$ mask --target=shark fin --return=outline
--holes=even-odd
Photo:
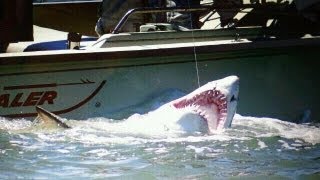
[[[43,124],[47,127],[60,127],[65,129],[72,128],[64,122],[63,122],[62,118],[42,108],[38,106],[36,106],[36,110],[38,114],[38,116],[35,120],[42,124]]]

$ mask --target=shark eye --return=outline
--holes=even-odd
[[[230,102],[236,101],[238,99],[233,95],[231,98]]]

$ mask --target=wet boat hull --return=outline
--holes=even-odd
[[[15,118],[33,118],[36,114],[35,106],[38,105],[65,117],[76,119],[82,119],[101,116],[115,118],[116,112],[144,101],[151,96],[169,89],[178,89],[185,92],[190,92],[198,86],[194,47],[179,47],[157,48],[119,50],[113,49],[103,50],[65,51],[38,53],[24,53],[12,56],[0,56],[0,116]],[[314,99],[319,99],[320,86],[317,76],[317,64],[319,44],[319,40],[308,40],[254,42],[231,44],[197,45],[196,54],[199,71],[200,84],[230,75],[236,75],[240,77],[240,101],[238,107],[238,113],[245,115],[274,117],[290,121],[298,121],[305,111],[311,111],[313,120],[320,120],[319,102]]]

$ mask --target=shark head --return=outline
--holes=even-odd
[[[218,130],[230,127],[235,114],[238,100],[239,86],[239,78],[236,76],[228,76],[228,77],[218,80],[210,82],[206,84],[195,90],[189,94],[178,99],[174,100],[169,103],[170,106],[179,110],[183,109],[187,109],[200,116],[204,119],[207,124],[208,129],[208,133],[212,133]]]

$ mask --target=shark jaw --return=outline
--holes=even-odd
[[[217,131],[231,126],[231,123],[236,110],[239,88],[239,78],[236,76],[230,76],[223,79],[207,83],[207,84],[197,89],[191,93],[183,97],[176,100],[172,101],[172,106],[177,109],[189,109],[200,116],[206,121],[208,128],[208,133],[213,133]]]

